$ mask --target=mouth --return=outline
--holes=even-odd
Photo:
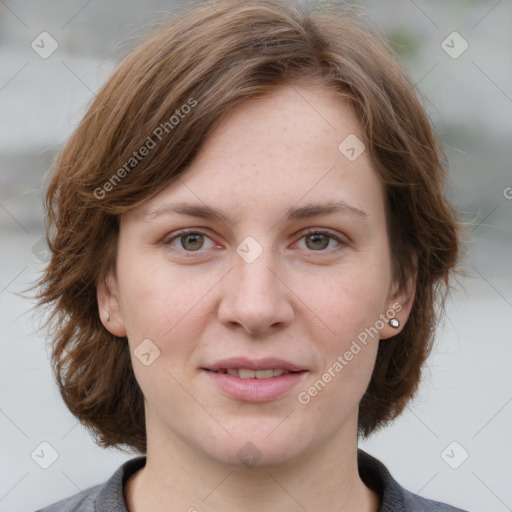
[[[205,370],[215,372],[213,373],[225,374],[242,379],[256,379],[263,380],[273,378],[292,373],[301,373],[298,371],[292,371],[284,369],[276,368],[270,369],[254,370],[246,368],[225,368],[218,370],[210,370],[205,368]]]
[[[201,368],[202,372],[209,378],[209,382],[214,384],[216,389],[220,391],[229,398],[247,402],[261,402],[273,400],[286,394],[304,380],[309,371],[298,365],[280,359],[272,358],[257,360],[250,360],[246,358],[232,358]]]
[[[274,357],[269,357],[258,359],[251,359],[247,357],[242,356],[238,357],[233,357],[215,362],[204,367],[203,369],[216,372],[230,373],[228,372],[234,370],[247,376],[241,378],[271,378],[270,371],[275,372],[291,373],[294,372],[305,371],[306,367],[286,360]],[[256,375],[259,372],[267,372],[265,373],[260,373],[260,377]],[[249,372],[256,372],[254,375]]]

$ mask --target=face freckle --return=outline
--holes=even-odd
[[[292,87],[277,88],[272,95],[244,104],[227,116],[206,142],[190,169],[179,179],[141,207],[121,218],[116,280],[119,322],[128,328],[131,352],[145,339],[150,339],[160,353],[148,367],[132,356],[135,375],[146,398],[148,438],[180,439],[218,460],[235,463],[240,444],[248,440],[260,448],[268,463],[293,459],[337,436],[350,436],[357,425],[357,406],[368,384],[376,355],[379,333],[358,342],[390,306],[392,281],[382,185],[366,152],[351,161],[338,148],[350,133],[362,138],[359,122],[350,105],[327,89]],[[293,387],[272,398],[257,401],[233,396],[205,369],[232,356],[257,361],[274,357],[302,368],[301,377]],[[159,238],[185,228],[199,231],[212,241],[191,255],[177,240],[170,244],[158,243]],[[311,240],[306,245],[303,230],[313,228],[346,241],[342,244],[329,243],[329,249],[317,250]],[[222,220],[171,212],[173,206],[185,203],[201,208],[208,206],[223,214]],[[337,203],[337,211],[312,215],[313,207]],[[311,207],[298,218],[289,218],[283,213],[307,205]],[[254,258],[246,258],[240,247],[253,251]],[[309,396],[309,403],[298,400],[301,391]]]

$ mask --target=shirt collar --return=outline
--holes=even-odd
[[[378,495],[381,504],[378,512],[406,512],[403,489],[393,478],[386,467],[377,459],[358,448],[358,469],[362,481]],[[146,465],[146,455],[127,460],[100,489],[96,503],[96,512],[128,512],[124,496],[124,487],[129,477]]]

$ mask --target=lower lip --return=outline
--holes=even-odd
[[[207,370],[203,370],[224,392],[237,399],[247,401],[258,402],[262,402],[274,399],[291,390],[305,378],[307,371],[284,374],[280,376],[266,379],[244,379],[226,374]]]

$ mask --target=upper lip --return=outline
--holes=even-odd
[[[204,367],[204,369],[215,371],[232,368],[239,369],[250,369],[255,371],[269,369],[281,369],[291,371],[302,371],[306,369],[298,365],[282,359],[271,357],[260,359],[249,359],[245,357],[235,357],[233,358],[225,359]]]

